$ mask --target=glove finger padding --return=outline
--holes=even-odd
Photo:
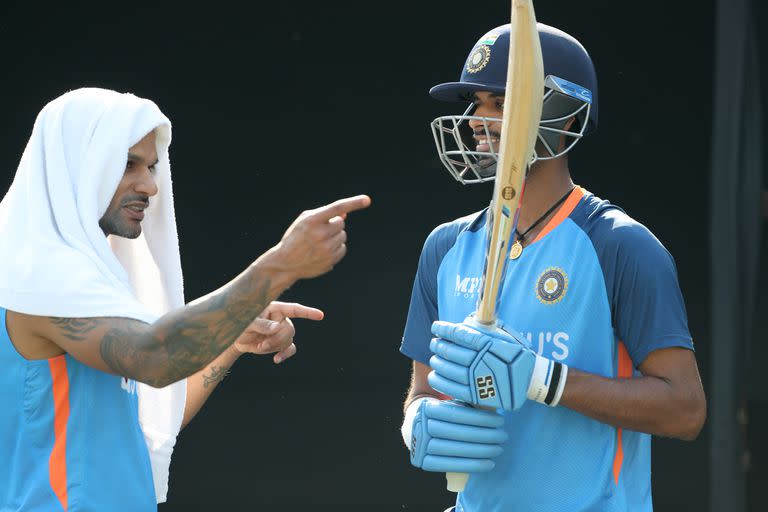
[[[430,342],[430,350],[435,354],[449,361],[466,367],[470,365],[475,358],[477,354],[476,350],[463,347],[451,342],[447,342],[443,339],[439,338],[433,338]]]
[[[479,427],[460,424],[434,419],[430,419],[427,423],[428,432],[432,438],[448,439],[473,443],[492,444],[499,444],[503,442],[507,439],[507,435],[503,430],[496,428]]]
[[[462,365],[454,363],[437,355],[433,355],[429,361],[429,366],[440,374],[440,376],[464,385],[469,385],[469,380],[468,365]]]
[[[473,398],[471,388],[467,385],[461,384],[442,376],[435,371],[433,371],[428,374],[428,382],[430,387],[443,394],[466,403],[473,403]]]
[[[437,403],[431,402],[427,404],[427,413],[430,418],[456,423],[473,426],[492,428],[496,429],[502,427],[504,423],[504,417],[494,411],[489,411],[467,407],[466,405],[451,401],[442,401]]]
[[[442,456],[459,457],[481,459],[491,459],[500,455],[504,451],[499,444],[485,444],[473,442],[466,442],[449,440],[447,439],[433,438],[430,442],[429,452],[433,455]]]
[[[420,405],[413,423],[410,447],[412,464],[428,471],[451,472],[479,472],[490,471],[495,466],[493,459],[503,452],[502,444],[508,437],[503,428],[503,417],[496,412],[477,410],[452,402],[446,402],[434,399],[424,399]]]
[[[432,332],[436,337],[450,340],[456,344],[476,351],[480,350],[493,340],[491,337],[468,325],[438,321],[432,323]]]
[[[427,455],[421,466],[417,466],[426,471],[437,472],[478,473],[487,472],[492,470],[495,466],[495,461],[487,459],[477,459],[458,457],[448,457]]]

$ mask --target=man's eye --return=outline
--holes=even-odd
[[[128,160],[126,164],[126,169],[131,169],[133,167],[134,163],[133,161],[129,160]]]
[[[149,169],[152,174],[155,174],[156,172],[156,165],[152,165],[148,167],[150,168]]]
[[[502,111],[503,111],[504,102],[497,102],[496,105],[497,110]]]

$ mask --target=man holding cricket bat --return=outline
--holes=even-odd
[[[597,80],[590,57],[580,43],[559,29],[537,24],[544,74],[544,93],[535,149],[537,159],[528,170],[518,220],[509,243],[503,246],[506,269],[499,286],[495,325],[486,328],[473,320],[485,273],[490,221],[488,209],[439,226],[427,237],[417,270],[401,352],[414,361],[402,432],[413,464],[425,470],[472,475],[455,503],[457,512],[622,510],[652,510],[650,471],[650,434],[694,440],[704,424],[706,407],[674,261],[650,231],[613,205],[572,182],[567,154],[580,139],[597,127]],[[493,180],[497,172],[511,40],[510,24],[484,34],[469,53],[459,82],[440,84],[429,91],[435,99],[470,103],[463,115],[439,117],[431,124],[441,160],[458,182],[475,183]],[[511,82],[530,78],[511,76]]]

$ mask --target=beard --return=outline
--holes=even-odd
[[[493,177],[496,173],[498,164],[497,160],[491,157],[479,158],[476,164],[476,172],[483,178]]]
[[[113,235],[129,239],[134,239],[139,237],[141,233],[141,224],[133,220],[123,218],[121,215],[121,208],[114,211],[107,211],[103,217],[99,221],[99,226],[106,235]]]
[[[142,230],[140,221],[126,217],[123,207],[132,202],[144,202],[148,205],[148,197],[139,195],[131,195],[122,199],[118,205],[111,204],[105,213],[99,221],[99,225],[106,236],[113,235],[129,239],[134,239],[140,236]]]

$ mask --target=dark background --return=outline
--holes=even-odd
[[[373,207],[348,218],[349,255],[330,275],[295,285],[284,297],[324,309],[327,318],[319,324],[297,321],[299,354],[278,367],[267,358],[242,358],[196,420],[182,433],[175,452],[169,500],[160,510],[443,510],[451,501],[440,476],[411,469],[400,437],[401,405],[409,380],[410,364],[398,351],[418,255],[426,235],[438,224],[484,207],[492,194],[489,186],[461,187],[439,166],[428,125],[435,116],[463,111],[463,106],[437,103],[425,93],[433,84],[457,79],[466,55],[480,34],[508,20],[508,1],[473,1],[357,3],[285,0],[273,3],[165,2],[154,5],[41,3],[0,8],[0,45],[5,72],[0,88],[4,129],[0,145],[0,187],[9,185],[36,115],[45,103],[69,89],[87,85],[117,89],[153,99],[174,123],[171,155],[187,300],[195,298],[225,283],[275,242],[299,211],[362,192],[373,197]],[[536,1],[538,19],[578,37],[592,55],[599,77],[600,127],[571,153],[571,168],[576,183],[619,205],[652,230],[676,258],[705,389],[709,386],[708,212],[715,2],[564,2]],[[703,510],[707,508],[707,427],[695,443],[654,439],[653,480],[656,510]],[[765,498],[768,455],[757,434],[751,436],[750,500],[754,511]],[[757,421],[767,428],[764,396],[750,403]],[[755,2],[756,18],[767,31],[765,2]],[[768,41],[761,35],[762,56],[768,55]]]

